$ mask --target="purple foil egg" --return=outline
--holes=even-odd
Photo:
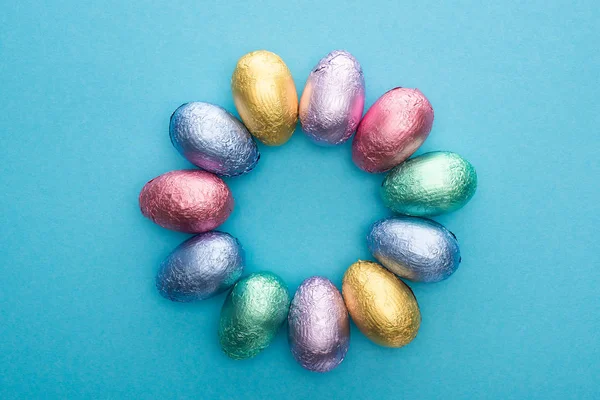
[[[338,145],[349,139],[356,130],[363,113],[365,98],[365,84],[362,68],[356,59],[348,52],[338,50],[330,53],[319,62],[311,72],[306,83],[300,102],[299,115],[302,128],[306,135],[317,144],[328,145]]]
[[[349,348],[350,332],[348,313],[341,294],[331,281],[322,277],[315,276],[307,279],[302,283],[296,292],[292,301],[288,317],[289,330],[288,335],[291,351],[298,363],[308,370],[318,372],[326,372],[332,370],[342,362]]]
[[[148,182],[143,188],[139,197],[139,203],[142,214],[164,228],[187,233],[199,233],[209,231],[220,225],[228,218],[234,207],[234,200],[230,190],[223,180],[211,173],[200,170],[176,170],[161,175]]]
[[[355,164],[364,171],[374,173],[384,172],[401,163],[409,157],[419,148],[429,135],[432,127],[434,116],[433,108],[428,100],[418,89],[396,88],[387,92],[376,101],[369,109],[360,123],[352,145],[352,157]]]

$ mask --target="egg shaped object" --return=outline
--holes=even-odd
[[[355,164],[364,171],[375,173],[384,172],[401,163],[413,154],[422,144],[428,136],[431,130],[434,118],[433,108],[428,100],[418,89],[396,88],[387,92],[376,101],[369,109],[359,124],[352,146],[352,157]]]
[[[340,144],[348,140],[356,130],[363,113],[365,98],[365,84],[362,68],[356,59],[348,52],[338,50],[330,53],[320,61],[310,73],[300,100],[299,115],[301,125],[304,132],[315,143],[325,145],[335,145]]]
[[[142,214],[164,228],[187,233],[199,233],[211,230],[222,224],[228,217],[234,208],[234,200],[228,186],[217,175],[201,170],[176,170],[161,175],[148,182],[143,188],[139,197],[139,203]]]
[[[436,282],[446,279],[457,270],[461,261],[460,250],[455,236],[442,225],[432,220],[416,217],[401,216],[379,220],[373,225],[367,238],[369,250],[376,259],[389,270],[399,276],[413,281],[424,282]]]
[[[234,359],[244,359],[254,357],[269,345],[287,318],[290,301],[286,285],[277,275],[267,272],[262,272],[249,275],[237,282],[227,297],[221,311],[219,330],[219,338],[222,349],[230,357]]]
[[[387,347],[401,347],[409,343],[416,337],[421,321],[421,314],[415,297],[411,289],[393,274],[375,262],[359,261],[350,266],[344,275],[342,289],[343,297],[349,313],[352,319],[362,333],[375,343]]]
[[[209,103],[199,102],[192,102],[181,105],[171,116],[169,130],[171,142],[178,152],[195,165],[203,169],[216,174],[226,176],[237,176],[252,170],[259,160],[259,152],[255,142],[246,128],[238,119],[221,107]]]
[[[259,50],[247,54],[240,58],[233,73],[231,84],[235,106],[242,120],[252,135],[265,144],[272,146],[282,145],[289,140],[295,129],[298,117],[298,101],[296,89],[290,70],[279,56],[266,50]]]
[[[244,266],[244,250],[237,239],[226,233],[216,231],[212,231],[197,235],[185,241],[176,248],[162,263],[156,278],[156,287],[161,295],[170,300],[180,302],[188,302],[206,299],[218,294],[230,288],[241,276]]]
[[[415,216],[431,216],[454,211],[464,206],[474,196],[477,186],[477,175],[473,166],[465,159],[455,153],[443,151],[426,153],[408,160],[392,169],[388,174],[382,184],[381,195],[385,205],[397,213]]]
[[[288,336],[291,349],[293,355],[300,365],[309,370],[317,372],[327,372],[338,366],[343,360],[348,350],[350,337],[349,317],[342,296],[333,283],[326,278],[315,276],[305,280],[297,290],[291,303],[288,319]]]

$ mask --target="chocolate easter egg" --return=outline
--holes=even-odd
[[[338,50],[330,53],[319,62],[311,72],[306,83],[300,102],[299,115],[302,129],[307,136],[317,144],[330,145],[340,144],[348,140],[356,130],[364,109],[365,95],[365,84],[362,68],[356,59],[348,52]]]
[[[420,147],[430,133],[434,117],[433,109],[427,98],[418,89],[396,88],[387,92],[376,101],[369,109],[359,124],[352,146],[352,155],[354,163],[362,170],[373,173],[385,172],[407,159]]]
[[[245,126],[236,118],[224,109],[213,104],[201,102],[192,102],[181,105],[171,116],[169,130],[172,143],[179,153],[196,166],[213,173],[224,176],[236,176],[252,170],[259,160],[259,152],[255,143]]]
[[[162,296],[172,301],[185,302],[207,299],[228,289],[238,280],[242,273],[244,266],[244,252],[238,240],[226,233],[213,231],[197,235],[185,241],[176,248],[162,263],[156,278],[156,287]]]
[[[164,228],[189,233],[199,233],[211,230],[222,224],[229,216],[234,206],[234,201],[228,186],[217,176],[209,172],[198,170],[176,170],[164,174],[148,182],[143,188],[139,197],[139,203],[142,214]]]
[[[349,317],[342,296],[332,282],[325,278],[316,276],[306,279],[297,290],[292,301],[288,317],[288,336],[291,349],[293,355],[300,365],[309,370],[319,372],[327,372],[338,366],[343,360],[348,350],[350,337]]]
[[[421,321],[421,314],[415,297],[411,289],[393,274],[376,263],[367,261],[358,261],[350,266],[344,275],[342,289],[343,296],[350,316],[362,333],[377,344],[388,347],[401,347],[409,343],[416,337]]]
[[[477,187],[477,175],[473,166],[465,159],[455,153],[443,151],[437,151],[423,154],[408,160],[394,168],[387,175],[382,185],[381,195],[385,205],[397,213],[416,216],[431,216],[454,211],[464,206],[473,196]]]
[[[259,50],[247,54],[240,58],[233,73],[231,85],[235,105],[242,120],[252,135],[265,144],[272,146],[282,145],[289,140],[295,129],[298,117],[298,102],[296,88],[290,70],[279,56],[266,50]]]
[[[277,275],[267,272],[262,272],[249,275],[237,282],[227,297],[221,311],[219,327],[219,338],[222,349],[228,356],[234,359],[242,359],[254,357],[271,343],[287,317],[290,301],[286,285]]]
[[[455,236],[439,223],[428,219],[404,216],[383,219],[373,224],[367,238],[368,247],[375,258],[389,270],[399,276],[413,281],[426,282],[436,282],[446,279],[458,269],[461,259],[460,250]]]

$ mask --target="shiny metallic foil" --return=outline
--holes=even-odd
[[[322,277],[312,277],[305,280],[297,290],[292,301],[288,317],[288,337],[292,353],[296,360],[306,369],[317,372],[327,372],[338,366],[343,360],[348,350],[350,337],[349,317],[342,296],[332,282]]]
[[[164,174],[148,182],[143,188],[139,197],[139,203],[142,214],[164,228],[187,233],[199,233],[209,231],[219,226],[228,218],[234,207],[234,200],[228,186],[217,176],[209,172],[198,170],[176,170]]]
[[[209,103],[193,102],[181,105],[171,116],[169,131],[172,144],[188,161],[205,170],[224,176],[237,176],[252,170],[258,162],[259,154],[256,144],[245,126],[236,118],[221,107]]]
[[[385,172],[407,159],[418,149],[428,136],[432,127],[434,116],[433,108],[425,96],[418,89],[396,88],[387,92],[376,101],[369,109],[360,123],[353,141],[352,150],[353,161],[362,170],[373,173]]]
[[[189,239],[178,246],[162,263],[156,278],[156,287],[161,295],[170,300],[180,302],[188,302],[206,299],[218,294],[230,288],[241,276],[244,266],[244,251],[238,240],[227,233],[214,231],[200,234]]]
[[[363,334],[377,344],[388,347],[401,347],[409,343],[416,337],[421,321],[421,314],[415,297],[411,289],[393,274],[376,263],[368,261],[358,261],[350,266],[344,275],[342,288],[343,298],[352,319]]]
[[[282,145],[289,140],[295,129],[298,117],[298,100],[295,85],[290,70],[279,56],[269,51],[259,50],[247,54],[240,58],[233,73],[231,85],[235,105],[242,120],[252,135],[265,144],[272,146]]]
[[[381,187],[381,195],[385,205],[397,213],[416,216],[431,216],[454,211],[464,206],[474,196],[477,186],[477,175],[474,167],[465,159],[456,153],[441,151],[427,153],[408,160],[391,170],[386,177]]]
[[[356,59],[349,53],[345,51],[333,51],[320,61],[311,72],[306,83],[300,102],[299,115],[302,128],[305,133],[310,139],[318,144],[327,145],[338,145],[349,139],[356,130],[363,113],[365,98],[365,84],[362,68]]]
[[[428,219],[404,216],[379,220],[373,225],[367,239],[369,249],[375,258],[389,270],[399,276],[413,281],[426,282],[436,282],[446,279],[458,269],[461,259],[460,250],[455,236],[439,223]]]
[[[254,357],[269,345],[287,318],[290,301],[286,285],[277,275],[267,272],[262,272],[249,275],[238,282],[227,296],[221,311],[219,330],[219,338],[222,349],[230,357],[234,359],[244,359]]]

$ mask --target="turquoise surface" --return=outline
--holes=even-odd
[[[600,165],[598,160],[600,113],[598,96],[600,12],[596,1],[462,2],[404,1],[235,2],[167,1],[140,2],[2,1],[0,15],[0,269],[0,399],[130,398],[433,399],[600,399],[600,259],[598,247]],[[340,368],[321,376],[301,369],[290,354],[284,332],[257,358],[241,362],[228,359],[218,347],[218,314],[225,295],[197,304],[174,304],[160,297],[153,285],[160,261],[188,235],[166,231],[140,216],[136,196],[146,181],[171,169],[191,167],[168,142],[168,118],[178,105],[193,100],[215,102],[234,112],[228,83],[237,58],[261,47],[282,55],[292,72],[300,93],[311,68],[332,49],[348,49],[360,60],[365,72],[368,106],[392,86],[419,87],[433,103],[436,117],[432,134],[420,151],[449,150],[463,155],[477,168],[480,184],[474,199],[461,211],[437,218],[458,236],[464,261],[455,276],[438,284],[412,284],[421,307],[423,322],[416,341],[399,350],[376,347],[353,326],[350,350]],[[307,276],[321,274],[340,286],[344,269],[359,258],[369,258],[365,237],[370,223],[388,215],[377,194],[383,177],[364,174],[351,163],[349,145],[331,149],[315,147],[299,132],[282,148],[264,148],[256,171],[229,181],[238,205],[223,229],[239,238],[248,252],[248,271],[271,270],[285,279],[293,291]]]

